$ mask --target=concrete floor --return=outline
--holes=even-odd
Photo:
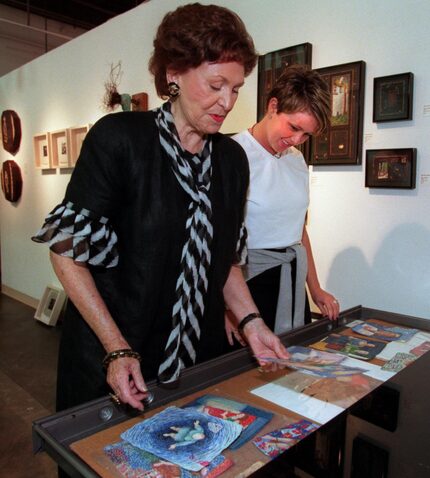
[[[57,476],[57,466],[45,453],[34,455],[32,449],[32,440],[31,433],[33,420],[53,413],[55,405],[55,389],[57,354],[61,329],[61,324],[54,327],[47,326],[33,319],[36,310],[0,293],[0,476],[11,478],[49,478]]]

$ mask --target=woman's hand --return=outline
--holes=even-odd
[[[147,395],[147,388],[141,373],[140,364],[137,359],[129,357],[120,357],[110,362],[107,371],[107,382],[121,402],[129,405],[142,411],[144,408],[142,401]]]
[[[237,319],[234,315],[230,310],[225,310],[225,329],[228,341],[231,346],[235,345],[234,344],[234,338],[243,346],[247,345],[245,341],[240,333],[237,328]]]
[[[324,317],[328,317],[332,321],[337,319],[339,315],[339,304],[335,297],[331,294],[325,291],[321,287],[313,293],[311,293],[312,299],[319,309]]]
[[[72,258],[61,256],[51,252],[50,256],[54,269],[68,296],[77,308],[84,319],[95,333],[107,352],[123,349],[129,349],[129,345],[111,316],[109,311],[96,286],[94,281],[87,267],[74,262]],[[148,396],[145,392],[147,389],[140,370],[139,360],[129,357],[120,357],[110,362],[107,371],[107,381],[110,386],[120,401],[140,410],[144,408],[141,400]]]
[[[283,366],[274,362],[266,361],[263,358],[274,359],[288,359],[290,356],[288,352],[281,342],[278,336],[273,333],[267,326],[262,318],[256,318],[244,326],[243,330],[243,334],[245,337],[260,365],[266,371],[274,371],[280,368],[284,368]]]

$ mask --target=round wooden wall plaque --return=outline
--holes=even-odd
[[[4,149],[10,153],[14,155],[19,149],[21,140],[21,124],[20,119],[16,112],[12,110],[6,110],[2,112],[1,120],[2,134],[2,140]]]
[[[16,162],[12,160],[8,160],[3,162],[1,173],[1,187],[6,199],[11,202],[17,202],[21,196],[22,190],[22,179],[21,172],[20,168]]]

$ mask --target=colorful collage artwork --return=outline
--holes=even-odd
[[[381,367],[370,363],[333,352],[316,350],[308,347],[292,346],[287,349],[291,357],[287,360],[272,359],[279,363],[295,370],[272,382],[256,388],[250,392],[267,400],[290,410],[320,424],[327,422],[380,385],[384,381],[392,377],[393,372],[387,371],[381,371]]]
[[[276,457],[283,452],[291,447],[311,433],[319,428],[318,425],[308,420],[299,420],[301,421],[289,424],[282,428],[274,430],[267,434],[257,437],[253,441],[254,445],[266,455],[272,458]]]
[[[378,354],[376,358],[381,360],[388,361],[392,359],[397,353],[401,353],[412,354],[418,357],[430,350],[430,334],[425,332],[419,331],[421,332],[416,333],[413,337],[406,342],[394,341],[388,342],[382,352]]]
[[[241,447],[265,426],[273,418],[273,413],[233,400],[223,397],[208,394],[200,397],[193,402],[186,405],[188,407],[195,407],[201,412],[218,417],[223,419],[232,420],[238,423],[242,426],[242,432],[238,438],[229,446],[229,449],[235,450]]]
[[[153,475],[157,477],[156,472],[160,476],[171,476],[177,478],[192,478],[193,474],[189,471],[181,469],[178,465],[168,462],[156,456],[131,445],[131,444],[125,441],[122,441],[108,446],[104,448],[104,452],[114,464],[121,475],[128,478],[139,478]]]
[[[430,349],[430,335],[415,329],[383,325],[373,320],[349,323],[352,331],[362,337],[333,333],[309,347],[293,346],[286,348],[291,356],[287,359],[258,356],[262,360],[279,364],[287,368],[284,376],[251,390],[251,393],[307,418],[258,436],[258,432],[272,420],[273,413],[227,398],[210,394],[202,396],[180,408],[172,406],[130,428],[121,434],[122,441],[105,447],[104,452],[114,464],[121,475],[127,478],[154,477],[194,478],[199,477],[215,478],[233,465],[233,461],[222,454],[225,449],[236,450],[250,440],[265,455],[274,458],[348,408]],[[369,361],[375,357],[386,361],[383,367]]]
[[[426,341],[418,345],[414,348],[410,350],[411,354],[413,354],[417,357],[419,357],[428,351],[430,351],[430,341]]]
[[[383,340],[388,342],[393,341],[398,341],[405,342],[411,339],[418,331],[417,329],[407,328],[395,326],[384,326],[372,320],[369,320],[357,325],[351,329],[356,333],[374,339]]]
[[[383,350],[385,346],[384,342],[369,339],[337,334],[331,334],[320,341],[312,344],[312,347],[319,350],[336,352],[342,354],[355,358],[365,360],[370,360],[376,357]]]
[[[190,471],[199,471],[210,463],[240,435],[242,428],[239,424],[233,421],[224,420],[200,412],[192,408],[183,409],[176,407],[168,407],[156,415],[139,423],[121,434],[121,438],[136,447],[150,453]]]
[[[203,468],[198,473],[186,470],[173,463],[167,461],[133,446],[125,440],[105,447],[104,452],[114,464],[120,475],[126,478],[214,478],[222,474],[234,464],[232,460],[222,455],[217,456],[210,464]]]
[[[408,365],[417,359],[417,356],[413,354],[398,352],[393,358],[388,361],[382,366],[382,370],[386,371],[395,372],[399,372]]]
[[[282,359],[266,357],[258,357],[261,359],[269,362],[273,362],[302,372],[308,374],[320,377],[334,378],[344,376],[356,375],[364,372],[365,370],[358,367],[352,367],[341,364],[345,358],[343,355],[325,351],[315,350],[309,347],[295,346],[291,346],[286,349],[290,355],[290,359]]]
[[[196,477],[215,478],[233,465],[233,461],[220,453],[226,448],[237,449],[256,435],[273,418],[273,413],[236,401],[214,395],[203,395],[183,408],[169,407],[158,414],[132,427],[121,434],[122,441],[105,447],[104,452],[115,465],[119,473],[126,478],[159,477],[191,478]]]

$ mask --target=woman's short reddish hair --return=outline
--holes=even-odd
[[[197,3],[182,6],[173,11],[166,14],[158,28],[154,41],[154,49],[149,62],[149,71],[154,75],[155,85],[158,94],[162,99],[169,96],[166,74],[167,69],[183,73],[191,68],[196,68],[204,62],[223,62],[236,61],[244,66],[246,76],[252,71],[256,64],[258,57],[252,38],[248,33],[243,22],[237,14],[226,8],[214,5],[204,5]]]

